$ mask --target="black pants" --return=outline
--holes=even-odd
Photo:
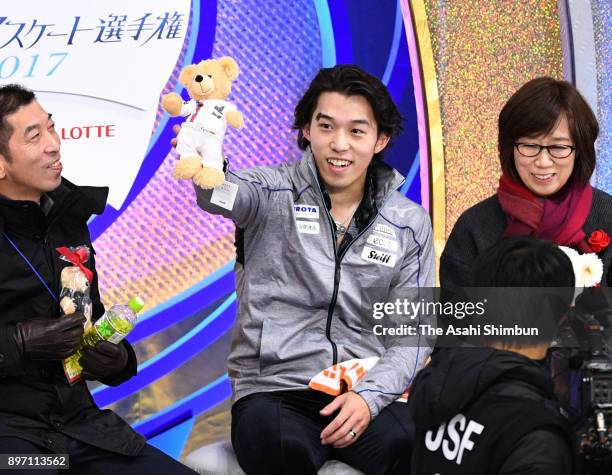
[[[1,475],[12,473],[20,475],[128,475],[194,475],[194,471],[155,448],[147,444],[139,455],[133,457],[112,453],[72,439],[68,446],[69,464],[70,470],[48,470],[44,469],[26,470],[0,470]],[[0,454],[28,454],[35,455],[50,454],[52,453],[28,441],[14,437],[0,437]]]
[[[333,419],[336,415],[325,417],[319,415],[319,411],[334,399],[330,396],[313,390],[260,393],[251,394],[237,401],[232,408],[232,442],[239,464],[248,475],[301,474],[316,474],[318,469],[329,459],[339,460],[369,475],[398,474],[409,475],[411,450],[414,439],[414,427],[409,419],[406,404],[395,402],[383,409],[354,443],[342,449],[336,449],[329,445],[321,445],[320,433]]]

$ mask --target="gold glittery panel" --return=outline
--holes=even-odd
[[[555,0],[494,1],[490,0],[455,1],[424,0],[436,66],[440,98],[445,149],[446,209],[446,236],[450,233],[458,216],[471,206],[494,193],[497,187],[500,171],[497,149],[497,118],[502,106],[516,89],[532,78],[545,75],[563,79],[560,27]]]
[[[429,146],[430,208],[434,239],[434,247],[436,259],[436,268],[439,268],[439,259],[443,249],[446,238],[445,230],[446,210],[444,166],[444,153],[440,106],[435,65],[426,12],[423,0],[411,0],[410,9],[418,50],[421,78],[425,103]]]

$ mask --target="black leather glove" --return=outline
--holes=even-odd
[[[34,319],[16,323],[14,338],[19,352],[24,359],[37,360],[59,360],[67,357],[74,353],[80,344],[85,318],[82,313],[76,313],[54,319]]]
[[[92,348],[85,348],[83,355],[79,361],[83,369],[83,378],[90,380],[103,380],[115,376],[125,369],[128,362],[128,351],[122,343],[116,344],[106,341],[100,341]]]

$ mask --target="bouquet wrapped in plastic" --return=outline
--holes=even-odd
[[[80,246],[76,247],[60,247],[55,250],[61,255],[60,259],[71,263],[73,265],[63,268],[60,277],[62,288],[60,294],[60,300],[59,305],[64,318],[68,318],[76,312],[82,313],[85,317],[84,330],[86,331],[91,328],[92,310],[92,302],[90,296],[90,286],[93,280],[93,272],[84,265],[89,259],[90,254],[87,246]],[[65,374],[70,382],[77,381],[70,376],[73,374],[69,357],[63,360],[63,366]]]
[[[60,276],[62,287],[60,294],[60,306],[61,310],[64,315],[70,315],[76,312],[82,312],[86,318],[85,329],[91,326],[92,304],[90,297],[90,286],[93,279],[93,272],[83,265],[89,260],[89,250],[86,245],[73,248],[60,247],[56,249],[61,255],[60,259],[71,263],[74,265],[65,267],[62,271]]]

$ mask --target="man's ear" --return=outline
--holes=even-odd
[[[10,162],[8,158],[2,153],[0,153],[0,180],[2,180],[6,178],[7,169],[10,164]]]
[[[382,151],[387,145],[390,139],[391,138],[387,135],[383,133],[382,132],[379,136],[375,145],[374,152],[376,154]]]
[[[302,133],[304,137],[305,138],[310,141],[310,124],[306,124],[302,129]]]

